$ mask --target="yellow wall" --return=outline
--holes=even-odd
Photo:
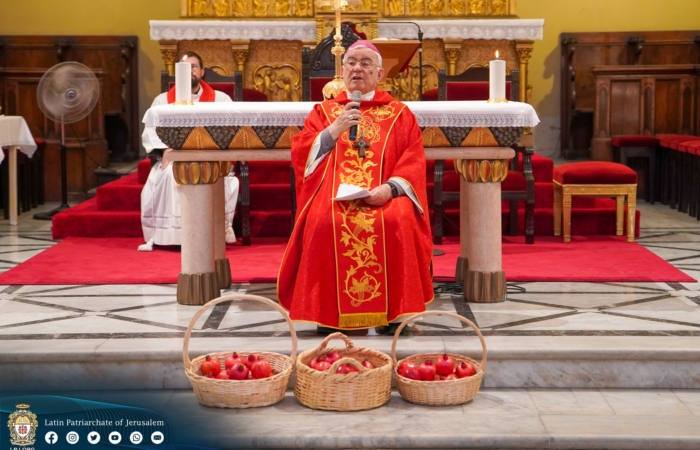
[[[638,31],[700,29],[700,0],[518,0],[517,11],[519,18],[545,18],[544,39],[536,42],[530,65],[530,83],[533,87],[533,102],[543,123],[536,128],[536,144],[538,152],[553,155],[559,137],[559,76],[560,66],[558,42],[561,32],[614,31]],[[177,20],[180,12],[180,0],[1,0],[0,5],[0,34],[97,34],[137,35],[140,40],[139,69],[141,78],[140,89],[140,108],[143,113],[158,92],[158,74],[163,66],[157,43],[150,40],[148,19]]]

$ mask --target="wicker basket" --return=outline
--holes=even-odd
[[[304,351],[298,355],[296,366],[297,370],[295,396],[301,404],[314,409],[342,411],[366,410],[378,407],[388,402],[391,395],[391,359],[388,355],[372,349],[356,347],[348,337],[341,333],[336,332],[326,337],[317,348]],[[313,359],[331,351],[339,351],[344,357],[334,363],[328,371],[322,372],[311,368],[307,365]],[[360,372],[352,372],[348,374],[335,374],[336,369],[343,364],[348,364],[358,368]],[[336,338],[342,339],[346,343],[346,348],[327,348],[328,341]],[[366,359],[374,365],[375,369],[366,369],[360,362]]]
[[[200,307],[191,320],[186,331],[183,344],[183,358],[185,373],[191,384],[197,399],[202,405],[223,408],[247,408],[272,405],[283,399],[294,367],[294,363],[297,353],[297,339],[295,329],[286,312],[278,305],[272,301],[263,297],[245,294],[230,294],[211,301]],[[205,377],[201,374],[200,367],[207,355],[199,356],[193,360],[189,359],[188,348],[191,332],[196,322],[206,309],[210,308],[220,303],[234,300],[254,300],[268,305],[279,311],[286,320],[290,330],[292,341],[292,349],[291,356],[270,352],[237,352],[243,359],[251,353],[255,353],[269,362],[275,374],[267,378],[238,381],[213,379]],[[207,354],[213,357],[217,357],[222,363],[223,369],[223,360],[233,352],[229,351]]]
[[[465,403],[473,399],[479,391],[484,374],[487,357],[487,350],[483,336],[475,324],[461,316],[453,313],[436,311],[427,311],[415,315],[403,322],[398,328],[394,336],[391,353],[397,387],[402,397],[409,402],[425,405],[456,405]],[[398,374],[398,368],[401,363],[408,360],[414,362],[417,366],[430,359],[434,361],[445,353],[416,354],[400,361],[396,361],[396,345],[401,330],[409,323],[421,317],[429,316],[431,315],[446,316],[456,318],[467,324],[474,329],[481,342],[483,350],[481,363],[464,356],[448,353],[453,359],[456,365],[466,362],[472,363],[477,372],[472,376],[454,380],[432,381],[418,381],[410,379]]]

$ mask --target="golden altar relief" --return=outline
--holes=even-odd
[[[408,73],[400,73],[395,77],[389,81],[391,84],[391,92],[393,97],[402,101],[416,101],[420,99],[420,73],[418,64],[410,64]],[[434,64],[423,63],[423,92],[433,89],[437,89],[438,85],[438,69]]]
[[[348,12],[363,12],[378,16],[379,20],[384,17],[439,18],[470,18],[515,16],[515,0],[362,0],[360,5],[346,8]],[[309,0],[181,0],[181,16],[188,18],[232,18],[295,17],[300,18],[319,17],[319,13],[332,11],[329,6],[317,7]]]
[[[255,69],[253,73],[254,89],[266,94],[268,101],[299,101],[301,97],[300,82],[300,73],[298,69],[290,64],[277,65],[273,64],[264,64]]]

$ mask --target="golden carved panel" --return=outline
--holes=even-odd
[[[185,51],[194,51],[201,56],[206,67],[210,67],[221,75],[230,76],[236,71],[236,62],[231,51],[231,46],[230,41],[224,40],[195,40],[191,41],[178,41],[178,53]]]
[[[264,91],[256,87],[256,74],[262,66],[274,66],[275,80],[277,87],[272,98],[268,95],[268,99],[272,101],[276,96],[301,99],[300,75],[301,71],[301,55],[302,43],[298,41],[270,41],[251,41],[244,76],[244,87]],[[288,83],[293,87],[286,91],[290,94],[282,95],[279,90],[283,91],[286,82],[281,79],[289,78]],[[264,83],[258,86],[266,85]]]
[[[437,18],[491,17],[511,16],[515,14],[515,0],[362,0],[359,6],[346,8],[348,13],[359,12],[377,14],[381,17]],[[329,6],[318,7],[310,0],[181,0],[183,17],[198,18],[232,18],[317,17],[319,13],[332,11]]]
[[[301,100],[300,74],[299,70],[291,64],[285,64],[281,65],[273,64],[265,64],[256,68],[253,73],[254,88],[259,91],[267,95],[268,101],[297,101]]]
[[[402,101],[418,101],[420,98],[419,86],[420,72],[417,64],[414,65],[410,64],[408,74],[404,73],[400,73],[394,78],[390,80],[391,84],[391,92],[393,97]],[[438,70],[435,65],[423,63],[423,92],[433,89],[437,89],[438,85]]]
[[[486,65],[490,61],[495,59],[495,51],[499,50],[499,59],[505,60],[508,71],[519,68],[515,51],[515,41],[503,40],[466,40],[462,42],[461,51],[457,64],[456,73],[461,73],[474,63]]]

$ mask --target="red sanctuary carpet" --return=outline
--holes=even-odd
[[[503,237],[503,265],[508,281],[608,281],[647,282],[662,281],[691,282],[696,281],[640,245],[626,242],[623,237],[572,237],[571,244],[563,244],[560,237],[538,237],[534,245],[524,245],[524,237]],[[141,238],[68,238],[12,269],[0,275],[0,284],[46,284],[59,285],[82,284],[147,284],[176,283],[180,267],[180,251],[175,248],[157,248],[152,252],[137,252],[137,246],[143,242]],[[232,269],[233,282],[275,282],[287,239],[273,238],[260,238],[253,241],[254,246],[229,245],[226,250]],[[453,281],[455,264],[459,251],[459,241],[453,240],[436,247],[446,252],[444,256],[434,257],[434,277],[436,281]]]

